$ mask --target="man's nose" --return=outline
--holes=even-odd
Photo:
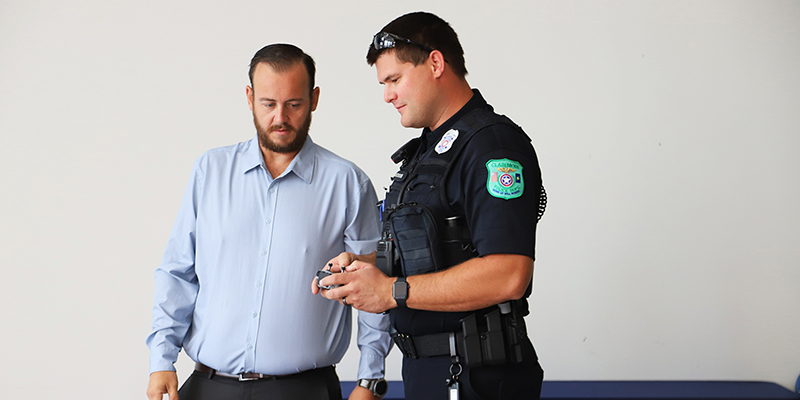
[[[282,124],[288,121],[288,110],[286,106],[280,105],[279,105],[274,117],[274,123],[278,124]]]

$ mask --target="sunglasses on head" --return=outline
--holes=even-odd
[[[429,47],[422,44],[400,36],[387,32],[380,32],[375,34],[373,38],[373,45],[376,50],[379,50],[395,48],[397,46],[397,42],[403,42],[409,44],[414,45],[428,52],[432,52],[434,50]]]

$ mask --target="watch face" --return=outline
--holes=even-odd
[[[408,293],[408,287],[406,283],[404,282],[395,282],[394,286],[393,287],[393,295],[394,299],[407,299]]]
[[[387,393],[388,389],[388,382],[385,380],[381,379],[381,380],[376,381],[374,388],[374,393],[379,396],[382,397]]]

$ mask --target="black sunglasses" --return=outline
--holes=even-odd
[[[430,53],[434,50],[420,43],[411,40],[388,32],[380,32],[375,34],[373,38],[373,45],[376,50],[390,49],[396,47],[398,41],[417,46],[426,51]]]

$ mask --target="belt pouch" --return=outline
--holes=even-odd
[[[483,352],[481,349],[481,336],[478,330],[476,316],[472,314],[460,320],[463,334],[463,339],[460,344],[460,353],[462,356],[465,364],[470,368],[478,367],[483,365]]]
[[[503,328],[499,308],[485,315],[485,320],[487,329],[485,334],[481,335],[482,341],[483,358],[485,363],[491,365],[502,364],[506,362],[506,355]]]

